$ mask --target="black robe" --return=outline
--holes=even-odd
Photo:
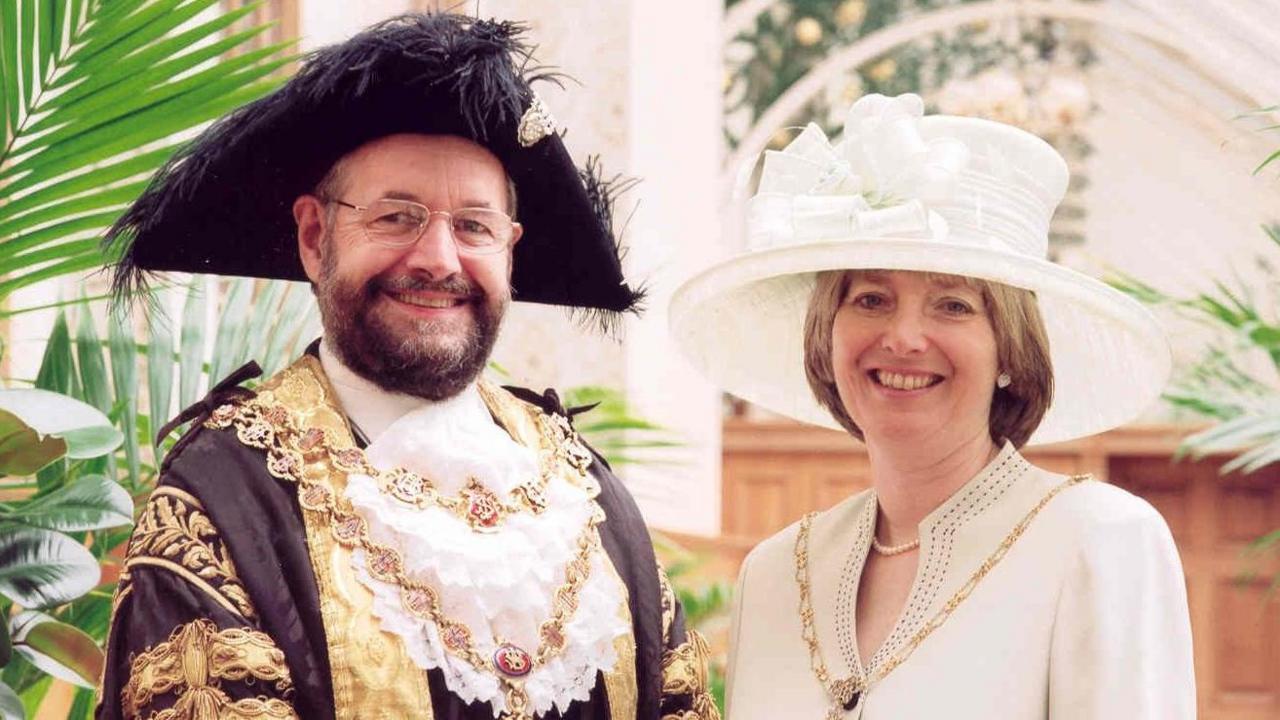
[[[216,407],[254,394],[236,385],[257,374],[255,365],[240,370],[182,416],[196,421],[164,460],[160,481],[136,527],[115,601],[97,717],[106,720],[136,717],[294,717],[323,720],[334,717],[334,695],[319,594],[308,549],[297,487],[268,472],[265,451],[244,445],[232,429],[215,429],[204,423]],[[717,717],[706,686],[706,646],[695,633],[685,633],[681,609],[657,564],[646,526],[632,498],[598,453],[588,469],[601,488],[597,500],[607,519],[598,527],[602,545],[627,589],[635,649],[636,717],[645,720],[668,717],[692,720]],[[426,672],[435,719],[493,718],[489,704],[465,704],[448,690],[439,669]],[[601,673],[587,702],[574,702],[563,716],[554,709],[542,718],[612,719]],[[513,394],[549,413],[566,414],[553,392],[543,395],[512,388]]]

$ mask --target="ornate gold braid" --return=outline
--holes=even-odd
[[[359,448],[334,449],[327,429],[318,427],[302,428],[285,406],[264,401],[261,396],[217,407],[205,425],[212,428],[234,428],[241,443],[267,451],[266,467],[273,476],[297,484],[301,507],[324,515],[336,540],[344,546],[365,551],[368,570],[375,579],[400,586],[402,605],[413,615],[430,619],[438,629],[445,649],[474,667],[497,678],[505,690],[507,708],[504,717],[510,720],[533,720],[522,679],[501,673],[494,660],[476,651],[469,627],[446,616],[435,588],[408,577],[400,552],[369,537],[366,521],[356,513],[342,508],[328,484],[309,478],[303,467],[316,463],[329,464],[344,472],[369,474],[374,469]],[[539,627],[540,646],[531,654],[532,669],[544,664],[566,647],[564,625],[577,608],[579,594],[590,573],[592,553],[601,545],[597,527],[605,518],[598,505],[577,540],[577,552],[565,567],[565,582],[554,592],[552,616]],[[564,458],[580,472],[584,471],[565,450],[556,450],[557,457]],[[564,434],[554,439],[556,446],[565,442]],[[500,648],[507,643],[495,637],[494,644]]]
[[[220,686],[223,680],[234,681],[259,680],[271,682],[276,690],[286,696],[292,692],[293,686],[283,653],[266,634],[255,630],[233,628],[221,630],[209,619],[200,618],[174,628],[169,638],[134,657],[130,664],[130,678],[121,693],[123,711],[126,717],[140,717],[159,695],[175,691],[177,697],[173,706],[149,716],[158,720],[220,720],[224,718],[298,718],[289,703],[281,699],[260,697],[232,701]]]
[[[660,599],[662,622],[662,631],[663,647],[670,646],[670,636],[675,613],[676,597],[668,575],[663,565],[659,562],[657,566],[660,588]]]
[[[696,630],[689,630],[686,642],[664,653],[661,662],[662,692],[663,696],[683,695],[689,697],[692,705],[691,709],[661,716],[663,720],[720,720],[720,713],[710,692],[708,669],[710,650],[706,640]]]
[[[256,611],[216,530],[198,499],[175,487],[159,486],[152,494],[139,518],[127,551],[124,573],[121,580],[123,589],[117,596],[117,605],[127,591],[128,570],[141,565],[151,565],[172,571],[231,612],[248,620],[256,618]]]
[[[926,638],[946,621],[958,606],[966,600],[981,581],[1003,558],[1045,506],[1062,491],[1090,479],[1090,474],[1072,476],[1051,490],[1025,515],[971,576],[956,592],[907,642],[905,647],[865,678],[851,676],[833,681],[823,659],[815,625],[808,565],[809,554],[808,549],[810,527],[817,513],[809,513],[801,521],[795,544],[795,578],[799,588],[799,609],[802,625],[802,637],[808,647],[812,671],[823,687],[832,703],[827,715],[827,720],[839,720],[843,717],[844,709],[859,694],[878,682],[903,663]]]

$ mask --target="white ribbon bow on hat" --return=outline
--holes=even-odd
[[[937,237],[946,234],[946,224],[928,205],[946,201],[954,194],[959,175],[969,161],[969,149],[956,138],[940,138],[925,142],[918,128],[925,108],[919,95],[907,94],[891,98],[876,94],[862,97],[848,110],[841,142],[834,147],[820,128],[811,122],[783,151],[767,151],[757,194],[750,200],[748,217],[749,245],[754,250],[813,241],[849,239],[856,237]]]

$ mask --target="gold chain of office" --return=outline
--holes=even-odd
[[[340,544],[365,551],[368,570],[375,579],[399,586],[402,606],[415,616],[432,620],[447,651],[498,680],[504,692],[503,720],[533,720],[534,716],[522,681],[532,670],[547,663],[567,647],[566,624],[577,609],[579,596],[591,571],[592,555],[601,546],[597,527],[605,518],[598,505],[576,540],[576,552],[565,567],[565,580],[552,595],[552,616],[539,625],[539,646],[532,652],[494,636],[495,651],[489,656],[477,650],[471,627],[446,615],[436,589],[406,575],[403,558],[396,549],[371,539],[365,519],[340,507],[335,494],[325,482],[305,476],[304,465],[319,461],[346,472],[362,472],[371,469],[359,448],[333,449],[326,429],[312,427],[304,430],[287,407],[254,399],[221,406],[214,411],[206,425],[216,428],[234,427],[241,442],[267,451],[267,469],[276,477],[297,483],[301,507],[321,514]],[[583,473],[586,459],[564,448],[567,432],[557,424],[542,431],[553,430],[554,457],[564,460],[577,471]]]
[[[919,645],[948,619],[958,606],[964,602],[978,585],[1003,558],[1035,518],[1051,500],[1064,490],[1089,479],[1090,475],[1072,475],[1045,495],[1018,523],[964,584],[908,641],[905,648],[882,664],[868,677],[851,676],[833,680],[823,658],[814,620],[809,568],[809,537],[811,525],[817,513],[810,513],[802,519],[795,543],[795,577],[800,593],[799,609],[802,625],[802,638],[808,647],[812,671],[823,687],[831,703],[825,720],[840,720],[846,711],[855,707],[862,693],[906,661]]]

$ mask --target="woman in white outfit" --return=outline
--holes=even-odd
[[[1022,445],[1084,437],[1131,420],[1158,396],[1170,370],[1167,342],[1142,306],[1098,282],[1045,260],[1049,219],[1068,186],[1065,162],[1047,143],[1021,130],[984,120],[924,115],[920,97],[863,97],[849,112],[841,142],[834,145],[812,124],[783,151],[768,153],[748,217],[749,251],[693,277],[672,300],[672,331],[695,364],[729,392],[800,420],[842,428],[867,444],[872,488],[783,530],[754,549],[743,564],[736,596],[727,697],[729,720],[819,719],[1180,720],[1196,716],[1190,627],[1182,569],[1167,525],[1148,502],[1089,477],[1064,477],[1033,466],[1018,453]]]

